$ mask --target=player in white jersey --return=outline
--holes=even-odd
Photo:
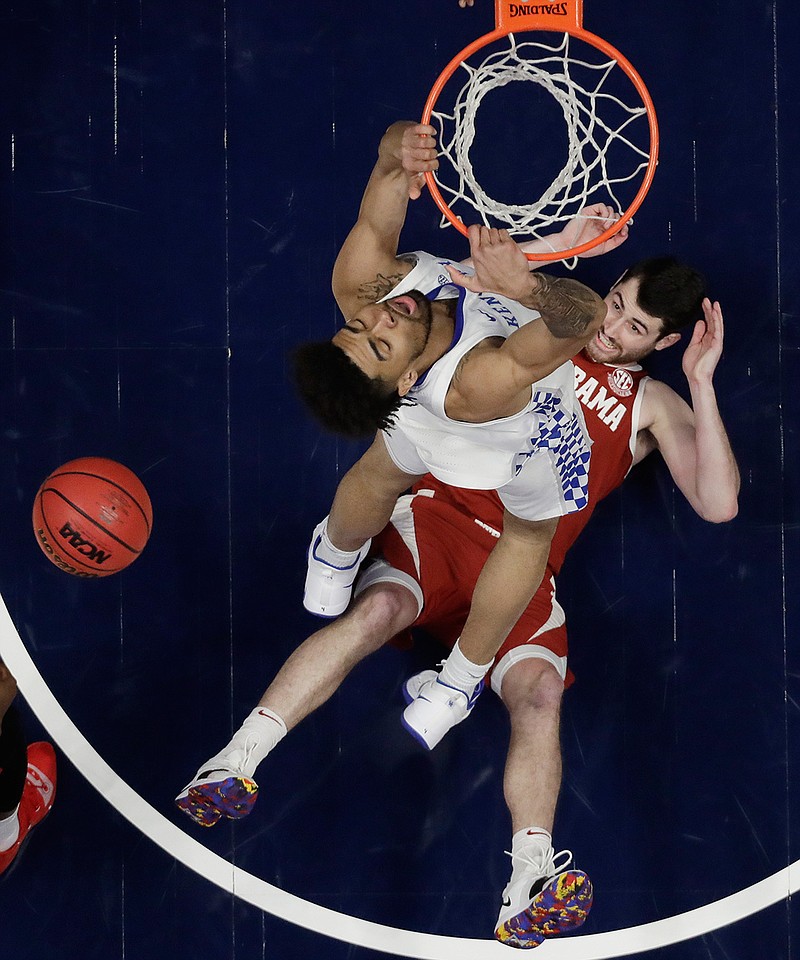
[[[399,495],[428,470],[463,486],[498,486],[507,508],[503,534],[487,561],[475,589],[470,616],[439,677],[422,689],[404,713],[404,725],[429,748],[469,713],[496,652],[540,584],[557,517],[585,506],[589,452],[567,362],[596,332],[606,315],[606,305],[597,294],[575,281],[531,272],[527,261],[507,232],[481,227],[469,228],[474,275],[443,264],[441,290],[432,290],[429,259],[398,257],[398,242],[410,197],[420,194],[419,174],[437,168],[434,127],[401,122],[390,127],[380,143],[378,160],[364,194],[359,215],[338,256],[333,273],[333,290],[346,322],[329,343],[307,345],[298,351],[297,378],[304,399],[327,426],[351,435],[383,427],[370,449],[340,482],[330,514],[313,533],[304,601],[309,611],[335,617],[347,607],[355,574],[373,536],[383,529]],[[426,289],[397,287],[410,275],[423,275]],[[510,429],[511,443],[505,450],[499,439]],[[414,397],[414,410],[402,410],[404,399]],[[426,379],[432,380],[431,396],[426,396]],[[468,349],[460,351],[463,333]]]
[[[381,436],[392,459],[405,474],[431,473],[444,483],[470,489],[498,489],[502,501],[515,516],[535,520],[572,512],[586,505],[589,442],[580,408],[574,396],[572,363],[568,361],[534,383],[527,403],[516,413],[498,420],[476,423],[449,417],[447,398],[460,365],[477,346],[492,338],[507,339],[522,327],[539,319],[541,314],[496,294],[470,292],[452,282],[449,271],[466,269],[451,261],[418,251],[405,257],[415,266],[380,302],[386,302],[416,290],[429,300],[456,299],[453,338],[446,352],[420,376],[407,395],[412,403],[399,407],[393,427]]]

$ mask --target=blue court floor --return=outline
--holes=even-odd
[[[410,653],[386,648],[357,668],[337,694],[282,743],[261,769],[259,806],[241,823],[201,832],[171,802],[204,758],[223,745],[293,648],[318,625],[300,605],[307,540],[360,446],[327,436],[303,413],[289,380],[287,353],[304,339],[328,337],[338,322],[329,286],[333,259],[356,214],[381,134],[395,118],[417,119],[433,80],[453,54],[494,25],[490,0],[461,11],[455,0],[287,4],[241,0],[22,0],[2,12],[2,312],[0,316],[0,591],[14,624],[0,622],[0,655],[19,665],[28,737],[55,741],[60,763],[57,802],[11,874],[0,881],[0,956],[23,960],[308,960],[370,960],[387,954],[460,960],[510,955],[490,938],[507,873],[510,832],[500,781],[509,728],[501,703],[488,695],[435,752],[426,755],[400,727],[402,681],[442,655],[425,639]],[[554,837],[594,879],[596,902],[582,934],[540,947],[541,957],[665,960],[787,960],[800,955],[800,912],[788,893],[800,887],[800,762],[798,577],[800,573],[800,275],[797,234],[800,217],[798,10],[790,2],[631,4],[587,0],[583,23],[625,52],[645,79],[658,111],[663,148],[655,182],[622,249],[579,265],[579,278],[604,292],[636,258],[670,252],[701,268],[726,315],[726,347],[714,382],[743,477],[738,518],[726,526],[704,524],[675,490],[663,463],[651,457],[600,509],[567,563],[560,585],[577,682],[564,701],[565,778]],[[123,574],[92,583],[69,577],[47,562],[35,543],[29,512],[42,479],[64,461],[88,455],[116,458],[140,474],[154,503],[154,533],[142,557]],[[424,196],[410,210],[403,246],[463,258],[468,246]],[[678,348],[654,359],[649,370],[686,395]],[[527,155],[512,148],[497,158],[498,173],[514,183]]]

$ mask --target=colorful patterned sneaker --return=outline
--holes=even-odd
[[[404,684],[404,696],[408,705],[404,711],[402,722],[407,731],[429,750],[433,750],[450,729],[466,718],[471,711],[484,685],[482,681],[475,687],[471,695],[441,682],[437,671],[429,670],[413,676]]]
[[[325,547],[322,537],[327,525],[327,516],[314,530],[307,554],[308,566],[303,603],[308,611],[321,617],[332,618],[339,616],[346,610],[351,598],[353,585],[361,563],[369,549],[371,541],[367,541],[355,555],[355,559],[343,565],[339,566],[335,557]]]
[[[503,903],[495,930],[496,939],[508,946],[525,949],[536,947],[546,938],[559,935],[581,926],[587,917],[593,903],[593,889],[590,879],[581,870],[564,870],[572,858],[571,852],[565,850],[556,855],[550,848],[539,856],[533,856],[529,859],[519,858],[508,884],[503,893]],[[562,863],[555,862],[562,857]]]
[[[48,742],[37,742],[28,745],[27,752],[28,765],[26,779],[17,815],[19,822],[19,836],[10,850],[0,851],[0,875],[8,870],[17,857],[25,843],[32,829],[42,821],[53,805],[56,787],[56,757],[54,747]]]
[[[196,776],[175,799],[176,805],[198,824],[204,827],[214,826],[223,816],[229,819],[241,819],[250,813],[257,799],[258,787],[255,781],[245,774],[242,763],[236,762],[243,752],[238,750],[227,754],[221,754],[208,761],[198,772]],[[245,762],[247,752],[243,751]]]

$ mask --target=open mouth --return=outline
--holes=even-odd
[[[410,316],[417,312],[418,306],[416,302],[411,296],[404,295],[392,299],[390,302],[391,307],[404,314]]]
[[[601,348],[611,351],[617,349],[616,344],[605,336],[602,330],[599,330],[596,336],[596,341]]]

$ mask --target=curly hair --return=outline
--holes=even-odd
[[[314,417],[326,429],[347,437],[357,439],[370,436],[380,429],[388,429],[394,424],[396,412],[404,402],[395,387],[390,387],[381,380],[368,377],[341,349],[329,341],[305,343],[293,352],[294,381],[303,400]]]
[[[639,261],[627,270],[620,280],[639,279],[637,303],[644,311],[662,321],[661,338],[703,318],[702,302],[706,294],[706,283],[704,277],[693,268],[671,256],[663,256]]]

